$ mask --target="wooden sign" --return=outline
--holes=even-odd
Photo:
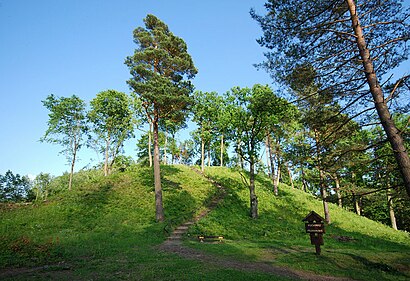
[[[325,233],[324,224],[322,223],[306,223],[305,226],[306,232],[309,233]]]
[[[310,233],[311,244],[316,246],[315,247],[317,256],[318,254],[319,256],[321,252],[320,245],[324,245],[323,235],[325,232],[324,223],[324,219],[314,211],[311,211],[302,221],[307,222],[305,223],[305,227],[306,233]]]

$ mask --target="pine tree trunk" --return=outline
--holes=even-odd
[[[327,192],[324,179],[324,173],[319,167],[320,181],[320,191],[323,203],[324,212],[325,216],[325,222],[328,224],[332,223],[331,222],[329,208],[327,200]]]
[[[358,16],[356,9],[356,5],[354,0],[346,0],[350,12],[352,23],[352,27],[356,36],[356,42],[360,52],[360,56],[363,62],[366,77],[375,105],[375,107],[384,130],[390,143],[397,163],[402,176],[407,193],[410,197],[410,159],[405,147],[403,139],[393,120],[388,108],[388,106],[383,94],[382,89],[379,84],[374,68],[373,61],[368,48]]]
[[[153,166],[152,155],[151,147],[152,139],[152,130],[153,132],[152,126],[153,128],[152,122],[149,122],[149,126],[148,139],[148,151],[149,163],[149,167],[152,167]]]
[[[162,191],[161,183],[160,170],[160,158],[159,154],[158,125],[158,119],[155,119],[153,122],[154,145],[154,157],[153,161],[154,169],[154,173],[155,195],[156,218],[157,222],[163,222],[164,220],[164,212],[163,208]]]
[[[250,214],[251,218],[255,219],[258,218],[258,200],[255,191],[255,178],[254,165],[254,161],[253,156],[251,156],[250,165],[250,183],[249,187],[250,195]]]
[[[329,209],[327,199],[327,192],[325,183],[325,179],[324,172],[322,168],[322,164],[319,145],[319,135],[318,131],[314,128],[315,141],[316,151],[316,155],[318,162],[317,170],[318,169],[319,170],[320,184],[319,182],[320,187],[320,191],[323,203],[324,212],[325,216],[325,222],[328,224],[332,223],[331,222]]]
[[[393,229],[398,230],[396,220],[395,214],[393,206],[393,202],[392,199],[393,199],[390,193],[390,189],[387,189],[387,200],[388,204],[389,212],[391,223]]]

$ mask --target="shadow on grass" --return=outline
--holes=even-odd
[[[239,258],[252,260],[266,250],[272,249],[272,251],[284,249],[278,256],[282,256],[285,264],[297,265],[306,270],[313,270],[319,273],[322,269],[325,274],[332,274],[333,269],[336,274],[354,277],[359,276],[365,280],[372,280],[375,276],[380,280],[406,280],[408,268],[396,266],[399,260],[408,260],[405,253],[410,253],[410,246],[384,236],[376,237],[363,231],[356,231],[341,227],[337,221],[326,227],[325,244],[322,250],[323,255],[316,259],[314,247],[310,245],[309,236],[306,234],[302,220],[311,210],[312,206],[318,211],[322,210],[322,202],[311,197],[305,197],[291,190],[284,188],[280,190],[280,196],[276,197],[271,193],[271,184],[269,180],[257,177],[257,183],[256,192],[259,198],[259,218],[255,220],[250,219],[243,209],[248,209],[249,202],[242,201],[245,195],[242,183],[230,175],[211,175],[210,177],[220,182],[228,189],[231,196],[226,198],[220,208],[216,209],[206,221],[199,223],[198,228],[204,231],[224,231],[223,235],[235,242],[222,245],[216,250],[210,250],[223,254],[235,256]],[[348,242],[338,241],[334,236],[344,236],[353,238]],[[386,261],[381,262],[377,259],[382,255],[386,255]],[[350,214],[345,218],[341,217],[340,219],[349,219]],[[314,259],[313,263],[305,260]],[[366,278],[367,273],[373,277]],[[384,277],[378,277],[381,273]],[[344,209],[339,212],[346,212]]]
[[[162,187],[164,191],[172,189],[181,189],[181,186],[179,184],[167,179],[168,176],[175,175],[181,173],[180,169],[174,166],[166,165],[161,165],[160,169],[161,175],[161,181]],[[138,183],[143,186],[153,191],[154,189],[154,173],[152,167],[141,167],[137,172]]]

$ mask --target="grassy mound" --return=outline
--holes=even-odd
[[[202,177],[186,166],[163,166],[162,171],[166,222],[161,224],[155,223],[153,181],[152,168],[134,168],[129,171],[105,177],[99,172],[95,171],[82,172],[75,175],[73,190],[61,192],[42,203],[22,206],[10,205],[0,207],[0,280],[219,280],[233,276],[239,280],[267,280],[267,275],[254,275],[212,266],[205,266],[199,262],[185,260],[176,256],[158,251],[156,247],[164,241],[172,227],[179,224],[200,212],[216,191],[215,187]]]
[[[243,182],[239,173],[226,168],[207,168],[206,174],[228,188],[228,195],[218,208],[195,225],[191,230],[191,234],[199,233],[207,235],[224,235],[228,240],[222,245],[199,245],[195,243],[189,243],[194,247],[231,257],[236,259],[261,261],[314,272],[322,274],[345,276],[362,280],[408,280],[410,276],[410,238],[408,233],[394,230],[382,224],[370,220],[330,204],[330,211],[332,224],[326,227],[325,244],[322,248],[322,256],[315,257],[315,249],[305,231],[302,219],[312,210],[323,215],[322,202],[299,190],[293,189],[285,185],[281,185],[279,196],[275,197],[272,192],[272,186],[268,178],[258,177],[257,181],[256,190],[259,200],[259,219],[253,221],[249,216],[249,192]]]
[[[159,251],[158,247],[166,238],[171,229],[201,212],[218,190],[204,178],[186,166],[163,166],[162,171],[166,222],[159,224],[155,222],[154,206],[153,177],[152,169],[135,167],[128,171],[105,177],[98,171],[86,171],[75,174],[73,191],[62,191],[52,196],[47,202],[25,205],[0,205],[0,280],[272,280],[272,276],[261,273],[240,271],[198,261],[184,259],[176,255]],[[194,239],[186,239],[186,245],[242,261],[259,261],[317,272],[321,274],[347,276],[364,280],[405,280],[409,278],[410,244],[408,235],[340,209],[331,205],[332,224],[326,228],[325,243],[320,257],[316,257],[301,220],[312,210],[322,214],[321,202],[300,191],[281,185],[279,198],[272,195],[270,180],[258,177],[257,188],[259,200],[260,219],[251,220],[248,215],[249,194],[238,173],[229,169],[209,168],[206,173],[227,187],[227,195],[217,208],[190,229],[191,237],[198,234],[223,235],[228,239],[222,244],[199,243]],[[338,241],[339,237],[349,237],[349,241]],[[274,280],[290,280],[276,276]],[[64,178],[62,184],[67,184]]]

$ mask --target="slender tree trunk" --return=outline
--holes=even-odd
[[[277,197],[278,195],[278,188],[280,180],[281,174],[281,165],[282,165],[281,161],[280,144],[280,140],[277,140],[275,149],[277,168],[277,173],[274,182],[274,193]]]
[[[37,202],[39,200],[40,194],[40,188],[38,187],[37,186],[36,195],[35,201]]]
[[[302,180],[303,188],[304,192],[307,192],[307,186],[305,178],[305,174],[304,170],[303,165],[301,166]]]
[[[270,134],[268,134],[267,137],[267,141],[269,157],[270,165],[271,170],[270,171],[272,183],[275,185],[275,172],[274,159],[271,145],[271,141]]]
[[[288,173],[290,181],[291,187],[294,188],[294,185],[291,171],[288,164],[286,164],[286,166]]]
[[[106,140],[105,156],[104,169],[104,176],[108,176],[108,166],[109,150],[110,140],[110,136],[108,133],[108,138]]]
[[[325,183],[325,179],[324,172],[322,169],[322,163],[320,155],[319,142],[319,137],[318,133],[316,129],[314,129],[315,141],[316,151],[318,162],[318,163],[317,169],[319,170],[320,182],[320,191],[323,203],[324,212],[325,216],[325,222],[330,225],[331,221],[330,214],[327,199],[327,192]]]
[[[356,36],[356,42],[360,52],[360,56],[364,67],[366,77],[375,105],[375,107],[384,130],[390,143],[397,163],[402,176],[407,193],[410,197],[410,159],[405,147],[403,139],[398,130],[389,111],[388,106],[376,75],[370,51],[367,47],[367,43],[364,36],[362,27],[361,27],[356,9],[356,5],[354,0],[346,0],[350,12],[352,23],[352,27]]]
[[[281,169],[279,161],[278,162],[277,173],[274,180],[274,192],[275,196],[278,196],[278,188],[280,180],[281,174]]]
[[[387,190],[387,200],[388,204],[389,212],[391,223],[393,229],[398,230],[396,220],[393,204],[393,199],[390,192],[392,190],[388,189]]]
[[[77,149],[78,145],[77,144],[73,145],[75,146],[73,153],[73,158],[71,164],[71,168],[69,178],[69,183],[68,190],[71,190],[72,189],[72,185],[74,169],[76,159]]]
[[[205,142],[203,138],[201,138],[201,171],[204,172],[205,164]]]
[[[208,150],[208,154],[207,152],[208,156],[208,161],[206,162],[208,162],[207,166],[210,167],[211,165],[211,148],[209,144]]]
[[[258,218],[258,200],[255,191],[255,179],[254,162],[254,158],[255,157],[251,156],[250,163],[250,183],[249,187],[250,195],[250,214],[251,218],[255,219]]]
[[[153,128],[152,122],[149,122],[149,126],[148,139],[148,151],[149,163],[149,167],[152,167],[153,166],[152,155],[151,147],[152,139],[152,133],[153,129],[152,126]]]
[[[159,154],[158,125],[158,119],[156,118],[153,122],[154,145],[154,157],[153,161],[154,169],[154,173],[155,195],[156,218],[157,222],[163,222],[164,220],[164,212],[163,208],[162,191],[161,183],[160,170],[160,158]]]
[[[236,150],[237,154],[238,162],[238,167],[241,167],[239,168],[244,169],[244,160],[241,154],[242,154],[240,150],[240,145],[239,147],[240,141],[238,138],[237,143],[237,152]]]
[[[169,132],[165,131],[165,135],[164,148],[164,155],[163,160],[165,165],[167,165],[167,143],[168,133]]]
[[[221,138],[220,153],[220,166],[223,167],[223,163],[224,149],[224,136],[222,133]]]
[[[266,161],[268,173],[268,177],[271,178],[271,171],[269,155],[269,151],[268,144],[269,146],[268,138],[268,134],[270,133],[268,133],[265,139],[265,147]]]
[[[338,205],[341,209],[343,207],[342,200],[342,198],[340,190],[340,180],[337,174],[335,172],[334,177],[334,179],[336,188],[335,188],[338,200]]]
[[[324,212],[325,216],[325,220],[327,224],[330,224],[331,222],[329,208],[327,200],[327,192],[324,179],[324,173],[319,167],[320,181],[320,192],[322,197]]]
[[[352,191],[352,194],[354,206],[355,211],[357,215],[361,216],[361,210],[359,202],[358,197],[354,191]]]

